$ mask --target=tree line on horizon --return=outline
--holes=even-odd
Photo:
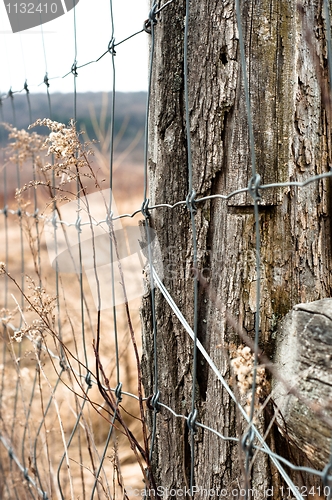
[[[144,129],[146,98],[146,92],[135,92],[127,93],[117,92],[115,101],[114,122],[114,135],[122,133],[118,145],[120,151],[126,149],[136,135],[138,130]],[[77,124],[77,130],[85,132],[84,140],[98,140],[95,126],[97,122],[107,132],[112,118],[112,93],[95,92],[77,93],[77,102],[76,106],[77,112],[76,120]],[[51,117],[49,109],[48,96],[44,93],[29,95],[31,105],[32,121],[42,118],[50,118],[55,121],[67,123],[74,118],[74,97],[72,93],[65,94],[61,93],[51,94]],[[14,106],[10,103],[10,97],[2,98],[0,102],[2,109],[0,121],[10,124],[19,129],[26,128],[30,125],[30,117],[27,96],[23,94],[13,94]],[[4,146],[8,139],[8,133],[4,127],[0,127],[0,146]],[[40,127],[35,131],[41,134],[46,134],[46,130]],[[143,147],[143,139],[141,139],[139,146]]]

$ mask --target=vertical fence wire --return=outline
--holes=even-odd
[[[198,264],[197,257],[197,233],[195,219],[196,210],[195,201],[196,193],[193,187],[193,176],[192,153],[190,122],[190,117],[188,65],[188,42],[190,14],[190,0],[186,0],[185,24],[184,35],[184,81],[185,107],[187,154],[188,184],[188,193],[186,201],[188,210],[190,214],[190,218],[192,234],[193,260],[193,312],[193,328],[194,336],[193,355],[192,378],[192,390],[191,411],[187,421],[190,434],[191,462],[190,471],[190,489],[191,495],[193,494],[194,480],[195,454],[195,437],[196,429],[195,422],[197,417],[196,400],[197,368],[197,338],[198,316],[198,277],[197,268]]]
[[[50,459],[51,447],[47,439],[47,432],[48,432],[46,420],[54,400],[55,395],[60,383],[62,374],[65,372],[65,364],[63,358],[62,347],[60,347],[60,355],[61,359],[59,364],[60,368],[57,378],[46,405],[44,403],[42,391],[40,389],[40,397],[42,412],[42,417],[37,429],[34,441],[33,452],[33,468],[41,490],[46,494],[47,486],[44,486],[44,480],[43,475],[40,469],[39,452],[39,442],[42,446],[43,437],[41,434],[43,430],[46,437],[44,447],[45,445],[50,478],[54,477],[50,465]],[[40,27],[44,59],[44,82],[46,90],[49,118],[52,119],[52,109],[48,71],[46,47],[44,33],[42,23]],[[60,341],[61,339],[62,326],[61,323],[60,293],[58,264],[56,260],[55,269],[55,294],[58,330]],[[57,209],[56,198],[56,183],[54,171],[52,171],[51,188],[53,202],[52,200],[53,213],[55,214]],[[38,348],[36,352],[38,369],[37,368],[39,388],[41,388],[41,361],[40,354],[41,352]],[[57,250],[57,224],[53,217],[52,225],[55,243],[55,247]],[[52,163],[54,163],[54,158],[52,154]],[[50,484],[53,484],[51,478]],[[52,486],[49,488],[52,490]]]
[[[7,172],[6,168],[2,168],[3,185],[3,211],[2,209],[4,228],[4,246],[5,260],[4,264],[8,270],[9,243],[8,232],[8,195],[7,176]],[[4,393],[5,381],[5,372],[4,368],[6,365],[6,356],[7,350],[5,341],[8,335],[6,323],[2,320],[3,343],[2,354],[2,362],[3,368],[1,377],[0,404],[0,418],[2,421],[2,402]],[[5,317],[7,316],[8,302],[8,276],[6,275],[2,278],[4,278],[4,295],[3,299],[4,307],[4,311]],[[1,96],[0,101],[0,119],[4,124],[3,100]],[[2,151],[2,157],[3,165],[5,162],[5,154],[3,149]]]
[[[77,215],[76,223],[78,251],[79,256],[78,269],[79,290],[80,302],[81,332],[84,347],[86,345],[85,338],[85,324],[84,303],[83,280],[82,249],[80,236],[81,232],[80,226],[81,214],[81,203],[82,189],[79,180],[79,173],[77,165],[76,168],[76,176],[77,174],[76,187]],[[59,491],[62,499],[65,499],[61,483],[61,467],[66,460],[66,466],[69,470],[70,465],[68,453],[75,436],[77,438],[78,446],[78,451],[80,463],[83,463],[82,457],[81,440],[81,430],[80,423],[86,399],[83,400],[82,404],[76,399],[77,416],[64,450],[57,469],[57,482]],[[73,11],[73,23],[74,61],[71,70],[73,77],[73,115],[75,124],[77,120],[77,57],[78,53],[77,40],[76,9],[75,0],[73,0],[72,13]],[[85,499],[85,491],[82,467],[80,471],[80,476],[83,489],[83,496]],[[85,364],[88,371],[88,361],[85,355]],[[76,163],[78,160],[78,156],[76,152]],[[86,393],[88,393],[89,387],[88,383]]]
[[[111,35],[110,41],[108,46],[108,50],[111,56],[112,77],[111,82],[112,101],[111,110],[110,137],[110,163],[109,178],[110,196],[108,200],[108,220],[110,235],[109,243],[110,267],[111,289],[111,304],[113,315],[113,332],[115,344],[115,353],[116,371],[117,389],[116,402],[113,410],[113,414],[103,450],[99,462],[99,466],[96,472],[91,494],[91,500],[93,499],[95,491],[97,487],[100,474],[103,470],[103,466],[106,456],[107,451],[113,435],[115,423],[117,418],[118,407],[122,399],[121,393],[120,368],[117,323],[117,315],[115,298],[114,263],[113,241],[112,236],[114,236],[112,217],[112,205],[113,197],[112,193],[113,185],[113,167],[114,145],[114,126],[115,104],[115,86],[116,82],[115,59],[115,52],[114,45],[115,41],[114,34],[114,26],[113,5],[112,0],[110,0],[110,13]],[[97,344],[96,352],[99,357],[100,334],[101,306],[101,300],[99,283],[96,262],[94,262],[94,270],[97,284],[98,294],[98,308],[97,339]],[[96,361],[96,371],[99,372],[98,359]],[[110,492],[106,474],[104,474],[107,484],[108,491]]]
[[[325,15],[325,24],[326,22],[325,30],[326,34],[327,54],[328,63],[329,79],[328,96],[329,94],[329,105],[331,109],[332,103],[332,54],[331,31],[331,25],[330,6],[328,0],[323,0],[323,11]],[[326,496],[326,500],[331,500],[332,496],[332,491],[331,482],[329,482],[328,477],[332,470],[332,440],[331,442],[331,448],[329,460],[324,469],[323,474],[323,486],[328,488],[328,493]]]
[[[114,136],[115,116],[116,76],[115,58],[116,54],[115,47],[115,30],[114,25],[113,4],[112,0],[110,0],[110,11],[111,33],[110,41],[108,46],[108,50],[111,56],[111,66],[112,70],[111,89],[112,100],[111,105],[110,134],[110,145],[109,149],[110,159],[109,183],[110,191],[109,205],[108,212],[110,217],[108,222],[112,223],[112,213],[113,191],[113,176],[114,154]],[[120,377],[119,345],[118,337],[117,316],[115,301],[114,263],[114,253],[112,239],[110,237],[110,251],[111,273],[112,308],[113,314],[113,324],[115,344],[116,374],[117,388],[121,386]]]
[[[153,395],[151,399],[151,405],[153,409],[152,420],[152,427],[149,451],[149,466],[151,466],[155,444],[157,428],[157,415],[159,411],[159,393],[157,339],[157,328],[155,298],[155,286],[153,274],[153,259],[152,244],[150,228],[150,219],[148,189],[148,163],[149,141],[149,121],[151,97],[155,52],[155,29],[157,22],[156,16],[157,14],[157,5],[154,1],[149,14],[149,18],[145,26],[146,31],[151,35],[150,58],[149,64],[148,83],[147,98],[145,116],[144,158],[144,183],[143,202],[141,210],[144,217],[145,236],[147,245],[149,272],[150,298],[151,302],[152,325],[153,343]]]
[[[255,325],[254,352],[254,360],[252,390],[249,419],[250,418],[249,428],[242,439],[242,445],[245,455],[245,476],[246,500],[249,495],[250,482],[249,475],[250,462],[253,454],[253,449],[254,433],[252,429],[255,407],[256,388],[258,359],[258,349],[260,325],[260,308],[261,304],[260,293],[261,284],[260,273],[260,256],[261,252],[260,243],[259,206],[260,196],[258,191],[258,187],[260,183],[260,177],[257,173],[256,168],[256,161],[254,135],[249,89],[246,60],[240,5],[240,0],[236,0],[236,14],[239,37],[240,54],[242,74],[242,79],[244,86],[248,128],[249,130],[249,140],[250,148],[252,177],[249,184],[249,193],[253,200],[254,204],[255,233],[256,263],[256,302]]]
[[[22,352],[22,345],[19,344],[17,355],[13,349],[12,352],[16,369],[16,385],[13,412],[13,418],[11,428],[11,442],[15,442],[15,434],[18,416],[17,417],[18,410],[19,394],[20,394],[24,408],[24,412],[26,412],[25,394],[23,394],[22,388],[20,382],[20,367]],[[23,223],[23,217],[21,201],[18,199],[18,207],[17,209],[19,221],[20,249],[21,274],[20,285],[22,291],[18,303],[21,311],[23,311],[24,307],[25,276],[25,259],[24,246]],[[10,88],[9,95],[11,103],[13,122],[15,128],[17,123],[16,118],[16,111],[14,97],[14,92]],[[21,176],[19,160],[17,150],[16,165],[16,184],[19,190],[21,187]],[[19,328],[21,328],[24,322],[22,314],[20,314]],[[19,500],[19,495],[15,484],[14,491],[16,499]],[[12,459],[10,463],[11,467],[11,471],[14,464]]]
[[[33,403],[36,393],[38,377],[38,363],[36,360],[36,365],[35,374],[33,379],[26,417],[23,434],[21,449],[22,462],[25,468],[27,467],[26,460],[26,450],[27,444],[30,450],[32,443],[31,427],[30,422]],[[33,226],[31,226],[31,232],[34,226],[36,237],[35,246],[36,244],[36,253],[34,256],[34,268],[37,275],[38,285],[41,290],[42,286],[42,279],[40,238],[41,238],[39,226],[37,190],[33,189],[33,207],[34,215]],[[32,111],[27,80],[25,80],[24,89],[26,93],[27,103],[29,118],[29,122],[32,123]],[[34,184],[37,180],[35,158],[33,152],[31,162],[33,180]],[[22,48],[23,61],[24,60],[23,47]],[[33,238],[32,233],[29,237]]]
[[[7,339],[10,334],[8,330],[6,321],[2,321],[3,346],[2,351],[2,374],[1,379],[0,402],[0,421],[4,427],[5,425],[5,410],[4,406],[5,384],[5,367],[9,361],[8,359],[7,344]],[[2,168],[3,178],[3,207],[4,236],[5,265],[8,270],[9,254],[9,246],[8,223],[8,196],[7,173],[7,168]],[[8,308],[8,282],[9,278],[5,274],[4,293],[4,315],[6,319],[9,313]],[[0,104],[0,118],[4,124],[3,100],[1,97]],[[3,476],[7,492],[9,491],[8,474],[3,474]],[[3,163],[5,163],[5,155],[3,150],[2,155]]]

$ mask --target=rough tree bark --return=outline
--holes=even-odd
[[[248,0],[240,2],[254,127],[257,168],[263,183],[303,181],[313,175],[328,171],[331,163],[330,109],[326,90],[328,78],[325,22],[321,0],[295,1]],[[252,174],[235,8],[234,1],[191,0],[190,5],[189,34],[189,68],[190,122],[194,174],[193,185],[199,197],[218,193],[225,194],[247,186]],[[260,213],[262,294],[261,305],[260,346],[269,356],[273,355],[277,328],[281,318],[297,303],[311,301],[331,296],[330,183],[325,179],[301,189],[286,187],[261,191]],[[198,252],[199,267],[208,284],[199,288],[198,337],[223,375],[231,379],[227,346],[243,342],[226,321],[226,311],[232,315],[251,337],[254,333],[256,288],[253,200],[245,193],[232,198],[227,202],[220,199],[197,204]],[[155,29],[156,40],[150,118],[150,150],[149,166],[151,203],[173,203],[187,198],[188,184],[184,105],[183,53],[185,1],[172,2],[162,11]],[[156,300],[160,399],[178,413],[189,414],[191,397],[192,342],[158,290]],[[183,205],[172,209],[164,208],[155,210],[150,221],[156,230],[163,254],[164,283],[189,323],[193,324],[192,235],[188,210]],[[190,459],[188,432],[182,421],[164,409],[158,415],[157,437],[153,457],[156,483],[169,488],[183,487],[188,483]],[[224,487],[230,491],[243,485],[242,456],[236,444],[224,442],[209,432],[200,430],[196,436],[195,484],[208,489]],[[199,421],[229,436],[239,435],[244,426],[233,403],[204,361],[199,357],[196,397]],[[274,498],[280,498],[280,479],[266,455],[260,453],[254,463],[252,485],[259,492],[255,499],[264,498],[264,489],[275,485]],[[146,394],[153,394],[153,345],[149,299],[143,299],[143,362]],[[282,434],[272,430],[267,439],[272,448],[286,455]],[[262,430],[272,417],[260,416]],[[303,463],[306,458],[300,455],[296,458]]]
[[[282,379],[275,377],[273,395],[274,400],[280,411],[277,415],[277,419],[280,430],[300,448],[304,450],[313,465],[321,469],[328,463],[331,451],[332,423],[331,413],[332,379],[331,351],[332,339],[332,299],[323,299],[318,301],[296,305],[286,316],[281,323],[277,338],[275,360],[277,369]]]

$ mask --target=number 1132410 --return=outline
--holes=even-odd
[[[329,486],[321,487],[320,486],[316,487],[301,486],[301,487],[296,486],[296,488],[300,494],[304,498],[309,498],[313,500],[318,499],[322,497],[329,497],[331,490]],[[279,487],[282,498],[294,498],[294,493],[292,492],[290,487]]]
[[[19,3],[10,4],[10,3],[6,4],[6,7],[8,14],[34,14],[36,13],[45,14],[51,13],[56,15],[58,7],[56,3],[41,3],[37,4],[33,3],[27,3],[21,2]]]

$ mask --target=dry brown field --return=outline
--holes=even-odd
[[[125,305],[121,303],[115,307],[118,344],[119,367],[117,372],[114,318],[113,307],[108,307],[98,312],[85,273],[57,273],[51,264],[45,237],[45,219],[50,211],[44,208],[50,203],[46,189],[40,186],[27,189],[19,200],[15,196],[19,171],[21,187],[32,178],[32,168],[28,161],[17,170],[15,163],[7,164],[3,163],[0,175],[7,175],[7,190],[2,182],[2,204],[7,203],[9,212],[0,214],[0,261],[6,265],[0,277],[0,302],[2,329],[0,352],[0,435],[4,437],[9,448],[36,486],[30,485],[4,445],[0,441],[0,498],[5,499],[38,497],[36,488],[47,492],[48,498],[82,499],[90,498],[99,464],[103,462],[94,498],[132,498],[131,488],[144,488],[142,468],[145,464],[138,451],[134,452],[122,425],[116,420],[108,446],[106,446],[113,414],[96,385],[96,357],[102,383],[115,389],[119,377],[123,391],[138,395],[137,363]],[[113,192],[119,213],[129,213],[141,207],[143,194],[143,165],[122,154],[120,158],[115,157]],[[142,425],[138,401],[124,394],[119,408],[124,424],[142,445]],[[140,297],[129,301],[129,310],[139,357],[141,346],[141,337],[139,313]],[[100,177],[106,179],[102,187],[106,188],[109,181],[97,164],[97,155],[91,162]],[[34,212],[34,192],[37,192],[38,229],[35,218],[24,214]],[[125,286],[130,295],[131,275],[125,277]],[[142,214],[128,221],[136,226]],[[96,189],[87,179],[88,193]],[[96,347],[98,332],[100,345],[96,356]],[[90,389],[86,376],[92,373]],[[21,218],[17,212],[19,208],[22,212]]]

